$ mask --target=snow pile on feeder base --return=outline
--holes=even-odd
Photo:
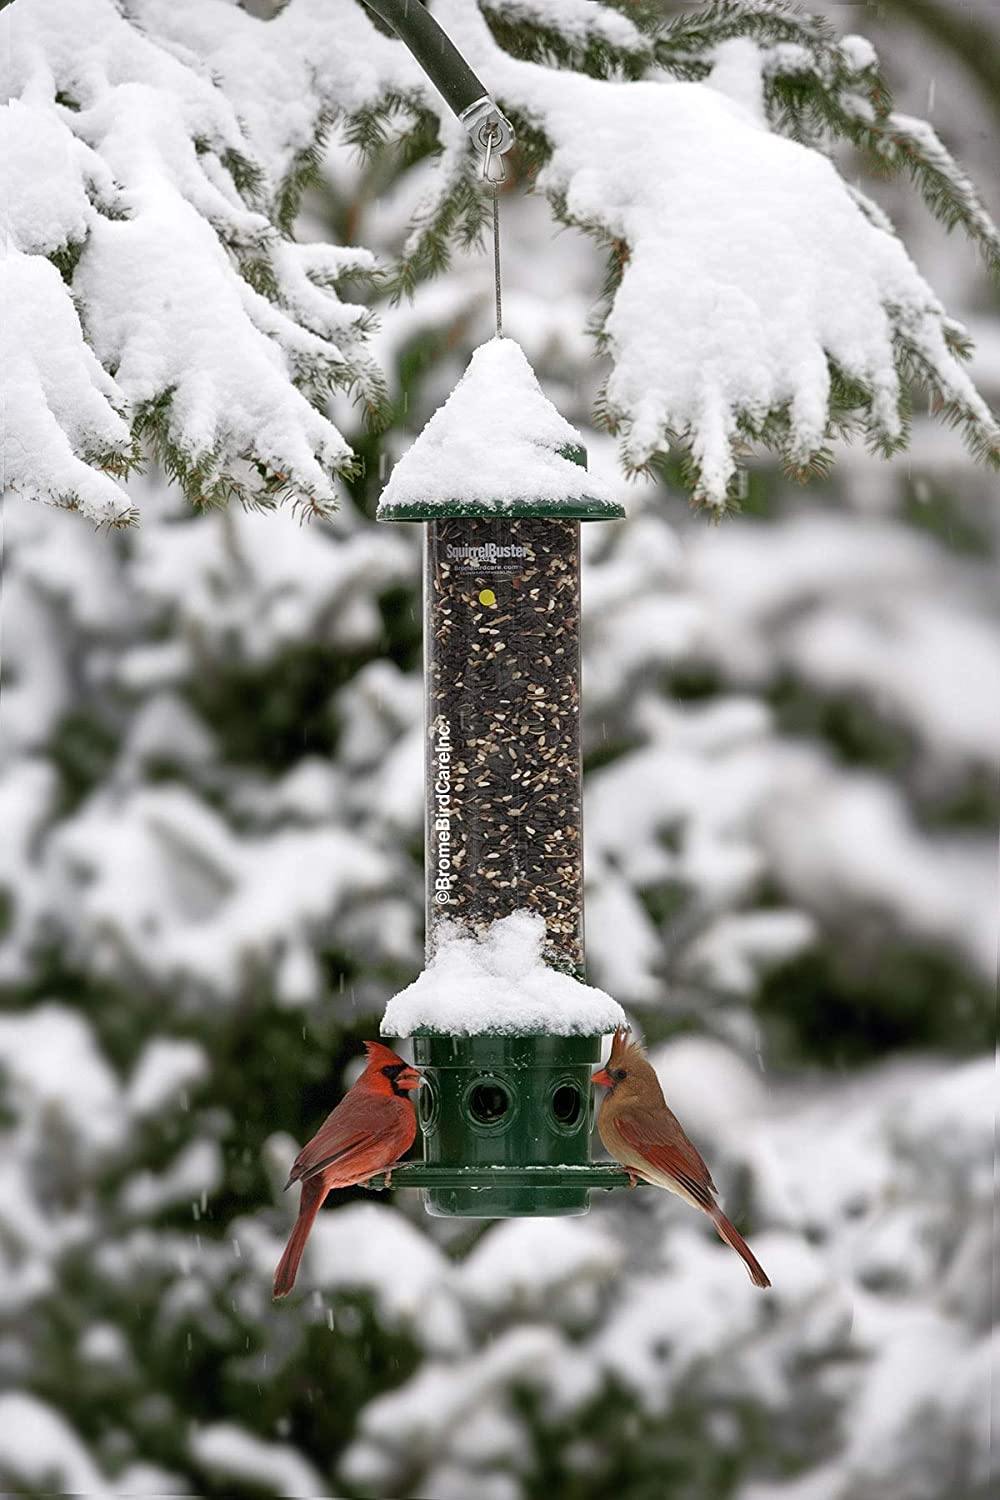
[[[580,435],[546,397],[520,346],[509,338],[495,338],[476,349],[461,380],[393,470],[379,503],[378,516],[381,520],[429,519],[432,515],[476,514],[501,516],[541,514],[551,517],[616,518],[625,513],[609,488],[593,475],[580,473],[584,454]]]
[[[627,1024],[622,1007],[607,994],[545,964],[542,955],[546,935],[545,922],[539,915],[521,909],[473,934],[454,922],[445,922],[437,929],[435,954],[418,979],[388,1002],[380,1030],[384,1036],[403,1037],[422,1031],[453,1035],[600,1035]]]

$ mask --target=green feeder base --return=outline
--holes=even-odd
[[[434,1216],[484,1218],[581,1215],[589,1210],[589,1188],[627,1182],[627,1175],[612,1167],[593,1166],[589,1160],[594,1096],[589,1078],[600,1057],[601,1037],[415,1035],[415,1062],[426,1080],[415,1096],[424,1145],[424,1164],[406,1164],[392,1172],[393,1185],[423,1185],[425,1207]]]

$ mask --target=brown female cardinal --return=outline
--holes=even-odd
[[[706,1164],[666,1104],[657,1075],[639,1045],[630,1039],[627,1030],[620,1028],[615,1032],[608,1064],[592,1077],[592,1082],[609,1090],[601,1105],[597,1121],[600,1137],[608,1153],[625,1167],[634,1183],[637,1177],[673,1192],[709,1215],[722,1239],[741,1256],[756,1287],[767,1288],[771,1283],[744,1240],[715,1202],[716,1189]]]
[[[364,1072],[295,1159],[285,1189],[298,1180],[302,1185],[298,1218],[276,1272],[272,1291],[275,1299],[285,1297],[292,1290],[305,1244],[319,1209],[331,1189],[357,1185],[392,1167],[413,1143],[417,1128],[416,1113],[406,1092],[422,1085],[422,1075],[387,1047],[377,1042],[365,1042],[368,1058]]]

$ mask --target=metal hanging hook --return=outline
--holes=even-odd
[[[484,85],[424,5],[405,0],[364,0],[365,4],[402,39],[467,131],[475,148],[483,157],[482,177],[492,190],[497,337],[502,337],[498,185],[507,179],[504,158],[514,144],[514,131],[510,122],[485,89]]]
[[[503,134],[498,122],[493,122],[482,134],[481,138],[485,143],[483,166],[483,179],[495,185],[506,181],[506,168],[503,153],[504,149]]]
[[[512,126],[492,99],[486,94],[460,113],[459,118],[469,134],[476,149],[484,155],[484,180],[500,182],[504,180],[506,175],[503,159],[513,146],[515,139]]]

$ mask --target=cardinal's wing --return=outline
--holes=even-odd
[[[664,1107],[662,1111],[635,1113],[623,1109],[616,1117],[615,1126],[626,1142],[658,1171],[675,1179],[696,1202],[708,1212],[714,1205],[715,1186],[707,1166],[670,1111]]]
[[[331,1113],[319,1130],[297,1156],[289,1177],[289,1183],[307,1179],[334,1166],[346,1185],[392,1165],[411,1144],[416,1132],[416,1122],[412,1104],[394,1097],[361,1090],[356,1085]]]

